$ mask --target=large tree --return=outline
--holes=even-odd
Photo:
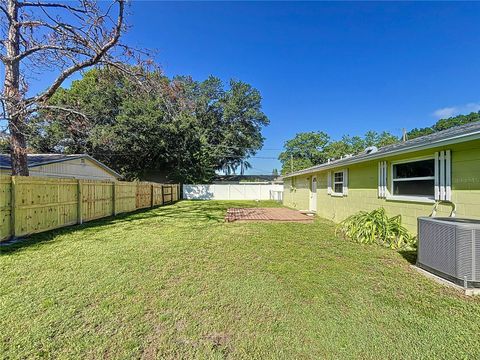
[[[411,130],[407,133],[407,138],[410,139],[430,134],[439,131],[445,130],[452,127],[462,125],[473,122],[480,121],[480,112],[473,112],[466,115],[460,115],[452,117],[445,119],[441,119],[437,121],[434,125],[430,127],[420,128],[415,128]]]
[[[218,169],[233,171],[238,167],[241,173],[248,165],[247,158],[255,153],[264,144],[261,129],[268,124],[268,119],[261,110],[261,97],[258,91],[247,84],[239,81],[231,81],[226,88],[218,78],[211,77],[201,83],[188,77],[167,78],[157,71],[153,72],[143,71],[142,82],[135,81],[116,69],[103,68],[88,71],[81,80],[74,81],[69,89],[60,89],[49,103],[55,106],[75,107],[88,116],[87,120],[76,114],[59,112],[49,109],[37,115],[29,143],[35,150],[43,152],[88,153],[103,161],[129,178],[142,178],[147,176],[149,171],[159,169],[171,180],[186,182],[210,181]]]
[[[282,173],[285,173],[295,171],[321,163],[326,161],[327,157],[326,156],[325,149],[330,141],[329,135],[323,132],[304,132],[295,134],[295,137],[285,142],[284,151],[280,153],[279,158],[282,164]]]
[[[17,175],[28,175],[26,150],[27,146],[26,136],[28,119],[40,110],[54,107],[49,101],[66,79],[79,71],[100,63],[120,64],[114,60],[122,55],[128,57],[133,53],[118,42],[124,27],[125,0],[115,0],[110,3],[85,0],[62,2],[35,0],[31,1],[7,0],[0,0],[0,60],[3,64],[5,72],[3,84],[0,95],[0,117],[7,121],[12,158],[12,174]],[[43,74],[54,75],[54,79],[44,90],[32,95],[29,91],[33,76],[38,76]],[[56,106],[56,110],[73,112],[77,110]]]

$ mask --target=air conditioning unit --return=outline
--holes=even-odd
[[[418,220],[418,243],[417,266],[438,276],[462,286],[470,288],[480,288],[480,221],[476,220],[447,217],[446,218],[420,217]]]

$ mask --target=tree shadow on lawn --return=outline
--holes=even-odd
[[[103,218],[94,220],[78,225],[73,225],[40,233],[6,242],[0,245],[0,256],[11,254],[24,248],[51,242],[59,236],[71,234],[80,231],[98,231],[108,226],[128,223],[137,222],[140,226],[142,221],[155,218],[159,220],[160,224],[173,223],[175,227],[187,227],[210,226],[216,224],[223,224],[226,211],[229,207],[256,207],[264,205],[270,206],[275,205],[262,203],[256,205],[249,202],[238,201],[222,202],[210,201],[182,201],[172,204],[151,208],[140,209],[136,211]]]

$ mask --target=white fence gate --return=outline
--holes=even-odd
[[[202,200],[272,200],[283,201],[283,184],[211,184],[201,184],[197,185],[185,184],[183,187],[183,199]]]

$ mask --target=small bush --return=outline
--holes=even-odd
[[[347,218],[338,225],[337,230],[345,237],[359,243],[370,244],[376,243],[394,249],[400,249],[411,248],[415,246],[415,238],[410,234],[406,228],[401,225],[401,217],[400,215],[389,218],[383,208],[379,208],[370,212],[362,211]]]

